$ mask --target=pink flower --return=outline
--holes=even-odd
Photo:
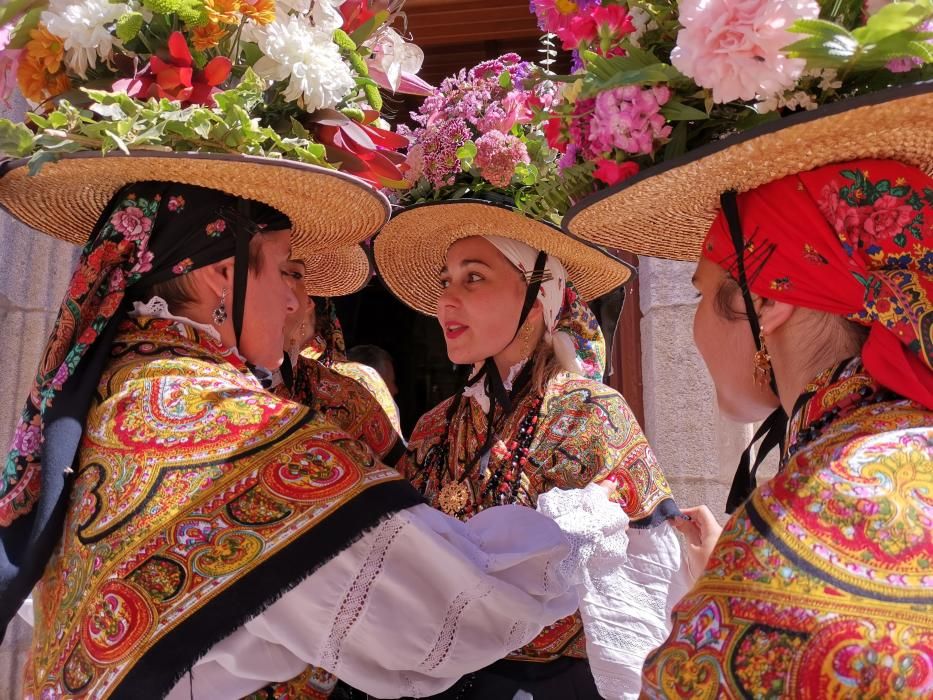
[[[23,49],[13,49],[8,47],[12,37],[14,27],[11,23],[0,27],[0,100],[9,107],[9,98],[17,85],[16,76]]]
[[[902,203],[899,198],[886,194],[878,198],[874,203],[872,211],[868,214],[864,222],[864,231],[877,239],[886,239],[891,238],[903,232],[904,228],[910,224],[917,214],[910,205]]]
[[[130,271],[130,274],[143,274],[151,270],[154,257],[153,253],[147,249],[141,249],[138,254],[136,263]]]
[[[712,91],[713,100],[718,103],[769,97],[782,93],[794,85],[805,67],[803,59],[789,59],[781,51],[797,37],[787,30],[798,19],[813,19],[819,16],[819,4],[814,0],[682,0],[679,5],[681,28],[671,58],[672,64],[699,85]]]
[[[171,212],[179,212],[183,210],[186,203],[184,197],[180,195],[176,196],[170,196],[168,203],[168,210]]]
[[[415,130],[412,148],[420,147],[420,159],[424,177],[436,188],[452,184],[456,175],[461,172],[461,163],[456,151],[471,138],[471,133],[464,119],[456,118],[432,123],[428,126]]]
[[[129,206],[114,213],[110,221],[115,230],[124,235],[125,238],[130,241],[139,241],[144,239],[149,233],[152,227],[152,221],[144,214],[142,210],[134,206]]]
[[[586,11],[600,4],[600,0],[531,0],[530,8],[536,15],[538,19],[538,25],[543,31],[556,34],[570,48],[576,48],[572,26],[575,18],[584,17],[589,18]]]
[[[639,166],[634,161],[626,161],[621,163],[608,159],[601,159],[593,172],[593,177],[608,185],[612,185],[625,180],[633,176],[639,172]]]
[[[643,89],[637,86],[630,85],[601,92],[596,98],[593,117],[590,123],[588,137],[593,153],[608,153],[615,149],[634,155],[653,153],[656,141],[668,138],[672,129],[660,113],[661,108],[670,98],[670,91],[665,85]]]
[[[497,131],[492,131],[485,134],[476,141],[477,152],[475,163],[484,178],[493,185],[497,187],[508,187],[519,163],[529,163],[530,159],[525,144],[517,137]]]
[[[205,229],[207,234],[212,237],[217,237],[226,230],[226,220],[219,218],[208,224]]]

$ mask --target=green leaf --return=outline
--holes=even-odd
[[[38,174],[44,164],[58,161],[62,157],[58,153],[51,151],[40,151],[31,157],[28,163],[28,171],[30,176],[34,176]]]
[[[893,2],[884,6],[868,19],[865,26],[854,30],[852,34],[863,45],[875,44],[897,34],[911,29],[926,21],[933,12],[933,4],[928,0],[915,0],[911,2]]]
[[[669,121],[693,121],[704,120],[709,118],[706,112],[697,109],[684,104],[678,100],[672,99],[661,108],[661,114]]]
[[[905,247],[907,243],[907,238],[905,234],[901,233],[893,237],[893,242],[897,245],[901,247]]]
[[[498,82],[499,86],[505,90],[511,90],[513,86],[512,81],[511,75],[507,70],[503,70],[498,78]]]
[[[35,136],[29,128],[21,123],[15,123],[7,119],[0,119],[0,153],[15,157],[25,157],[33,152],[35,140]]]
[[[537,167],[533,164],[519,163],[515,166],[515,175],[524,186],[533,186],[538,180],[539,172]]]
[[[364,43],[373,33],[376,29],[384,24],[390,18],[390,13],[386,11],[380,11],[375,14],[368,20],[350,34],[350,39],[358,46]]]
[[[468,140],[456,150],[456,155],[461,160],[471,160],[477,156],[477,148],[475,142]]]
[[[677,123],[672,132],[670,139],[665,148],[664,155],[664,160],[670,159],[686,152],[687,148],[687,123],[684,121]]]

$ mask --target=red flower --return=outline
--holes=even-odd
[[[405,156],[397,151],[408,146],[408,139],[396,133],[379,128],[372,123],[380,116],[378,112],[370,111],[364,112],[364,122],[359,122],[335,110],[323,109],[317,111],[312,118],[316,140],[326,147],[328,161],[340,164],[340,170],[354,175],[376,186],[398,188],[409,186],[399,166],[404,164]]]
[[[567,27],[560,34],[564,49],[570,51],[578,48],[583,43],[590,43],[596,39],[597,35],[597,26],[591,15],[578,15],[571,18]]]
[[[129,96],[146,98],[153,97],[179,101],[184,105],[191,104],[214,105],[213,93],[218,92],[217,86],[222,84],[230,74],[233,65],[227,57],[218,56],[209,61],[202,71],[195,69],[190,51],[182,33],[176,30],[170,36],[168,42],[168,62],[154,55],[144,69],[131,78],[116,81],[113,86],[114,90],[126,92]]]
[[[635,162],[627,161],[621,163],[608,159],[602,159],[598,163],[596,168],[593,173],[594,178],[608,185],[612,185],[625,180],[637,174],[640,168]]]
[[[339,10],[344,20],[342,28],[346,33],[350,34],[364,24],[378,12],[386,9],[386,3],[377,1],[373,4],[377,6],[373,8],[370,7],[370,0],[347,0],[340,6]]]
[[[626,8],[618,5],[596,7],[591,13],[591,17],[600,35],[617,40],[635,31],[635,27]]]
[[[563,131],[562,119],[558,117],[547,120],[544,124],[544,133],[548,146],[563,153],[566,151],[567,143]]]
[[[864,229],[870,235],[881,240],[891,238],[903,232],[905,228],[915,219],[915,212],[910,205],[904,204],[895,196],[884,194],[874,202],[873,209],[868,215],[864,223]]]

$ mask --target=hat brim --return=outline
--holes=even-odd
[[[205,187],[265,203],[288,217],[293,225],[291,241],[294,256],[309,260],[316,254],[356,244],[373,235],[388,219],[390,207],[386,198],[362,180],[337,171],[299,162],[244,155],[201,153],[134,151],[128,156],[122,153],[81,152],[63,155],[58,161],[44,164],[35,176],[28,175],[28,158],[0,163],[0,207],[30,227],[59,239],[80,245],[85,243],[114,194],[129,183],[146,181],[165,181]]]
[[[372,276],[373,271],[368,253],[361,245],[355,245],[313,254],[303,259],[306,271],[304,280],[307,293],[312,296],[336,297],[354,293],[366,286]]]
[[[529,218],[510,208],[482,201],[454,200],[413,205],[395,214],[374,239],[373,250],[377,270],[392,293],[411,308],[428,315],[435,315],[440,291],[438,280],[449,246],[458,240],[474,236],[496,235],[520,241],[555,256],[562,262],[579,294],[587,301],[614,290],[632,277],[633,270],[629,265],[590,245],[570,238],[554,226]]]
[[[586,198],[573,207],[563,219],[564,231],[579,239],[643,255],[680,260],[697,260],[704,240],[718,212],[720,194],[732,190],[741,193],[794,174],[830,164],[866,158],[896,160],[933,174],[933,83],[922,83],[883,90],[786,117],[703,147],[646,170],[630,180]]]

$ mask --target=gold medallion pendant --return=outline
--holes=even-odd
[[[462,482],[457,481],[448,483],[441,489],[438,498],[438,503],[442,511],[450,515],[454,515],[462,510],[468,504],[470,495],[468,487]]]

